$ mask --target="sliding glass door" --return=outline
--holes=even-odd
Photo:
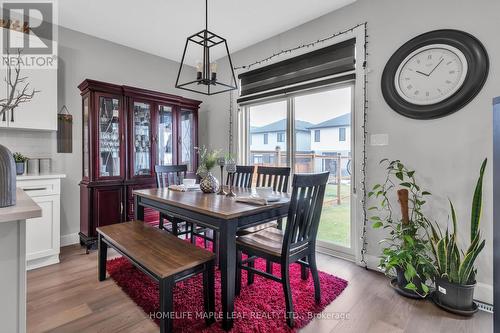
[[[353,187],[352,173],[354,164],[352,159],[354,146],[352,132],[353,84],[343,84],[292,95],[281,99],[272,100],[257,104],[250,104],[244,107],[246,126],[239,127],[246,131],[242,136],[247,138],[243,148],[246,152],[247,163],[259,166],[292,166],[292,173],[312,173],[328,171],[330,172],[318,234],[318,245],[328,250],[353,255],[353,225],[351,221],[351,206]]]
[[[288,164],[287,128],[287,100],[281,100],[262,104],[253,105],[248,108],[249,122],[248,132],[249,144],[249,155],[248,164],[257,166],[287,166]],[[253,180],[256,181],[256,176]]]
[[[329,171],[330,174],[326,189],[321,219],[318,232],[318,238],[325,247],[340,248],[347,252],[351,252],[351,203],[352,143],[351,136],[352,86],[345,86],[323,91],[301,95],[294,98],[294,121],[295,139],[293,163],[295,173],[312,173]]]

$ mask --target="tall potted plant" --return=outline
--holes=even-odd
[[[476,276],[477,270],[474,266],[475,261],[485,245],[485,241],[481,236],[479,228],[482,205],[482,192],[483,178],[488,159],[485,159],[482,164],[478,180],[476,185],[472,202],[472,206],[470,226],[470,244],[465,252],[459,249],[457,242],[458,237],[457,222],[457,218],[454,207],[450,200],[451,219],[453,226],[453,230],[451,233],[447,228],[444,233],[438,225],[430,224],[431,234],[429,235],[431,247],[431,251],[435,259],[435,265],[437,272],[435,279],[436,289],[435,300],[439,305],[443,305],[451,310],[470,311],[474,308],[473,297],[476,281]]]
[[[417,183],[415,177],[415,171],[409,169],[399,160],[391,161],[384,159],[380,163],[386,166],[386,177],[384,183],[374,185],[372,191],[368,193],[368,196],[378,201],[378,205],[368,208],[375,213],[370,218],[373,228],[382,228],[388,230],[388,236],[380,242],[384,245],[379,266],[388,276],[396,275],[398,291],[405,296],[425,298],[430,290],[427,281],[431,281],[435,271],[432,260],[428,253],[428,242],[426,230],[429,224],[421,209],[426,202],[424,197],[430,195],[428,191],[423,191]],[[397,214],[392,204],[398,198],[402,215]]]

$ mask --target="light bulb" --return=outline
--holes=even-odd
[[[196,67],[196,71],[198,72],[202,72],[203,66],[202,62],[201,61],[197,61],[195,67]]]
[[[202,79],[202,75],[203,65],[201,61],[197,61],[195,66],[196,68],[197,75],[196,76],[197,80],[201,80]]]
[[[215,85],[217,80],[217,64],[216,62],[212,62],[210,65],[211,75],[211,84]]]
[[[210,66],[210,69],[212,73],[216,73],[217,71],[217,64],[216,62],[212,62]]]

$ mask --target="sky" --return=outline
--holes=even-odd
[[[351,93],[352,87],[344,87],[312,94],[295,97],[295,112],[296,120],[301,120],[316,124],[341,115],[347,113],[351,112],[351,106],[352,100]],[[286,101],[281,101],[250,107],[250,126],[260,127],[277,121],[286,118]]]

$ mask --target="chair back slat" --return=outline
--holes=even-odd
[[[291,167],[271,167],[259,166],[257,169],[257,180],[256,187],[272,187],[274,191],[281,192],[288,192],[288,180],[290,176]]]
[[[232,183],[228,173],[226,180],[226,185],[230,185],[232,186],[239,187],[250,188],[252,184],[253,176],[255,167],[253,166],[245,166],[237,165],[236,167],[236,171],[234,175]]]
[[[187,165],[156,165],[155,168],[156,180],[156,184],[158,188],[165,188],[171,185],[178,185],[182,184],[183,180],[186,176],[187,170]]]
[[[292,185],[292,192],[283,243],[282,254],[287,255],[290,251],[301,247],[307,244],[315,245],[316,239],[323,203],[327,181],[329,176],[329,172],[314,174],[298,174],[294,175]]]

